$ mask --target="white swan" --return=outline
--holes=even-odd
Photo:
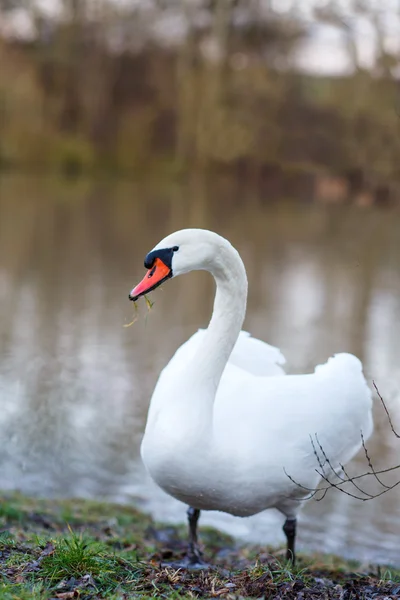
[[[251,337],[241,329],[245,314],[247,294],[246,272],[239,254],[227,240],[209,230],[187,229],[168,235],[146,256],[145,267],[149,269],[144,278],[130,293],[130,299],[135,300],[170,278],[195,270],[207,270],[214,276],[217,286],[213,314],[207,330],[200,330],[179,348],[160,376],[152,397],[141,451],[143,462],[156,483],[170,495],[188,504],[190,540],[189,563],[200,561],[196,533],[200,510],[217,510],[240,516],[249,516],[270,508],[277,508],[286,518],[284,529],[287,539],[287,558],[294,560],[296,517],[307,493],[290,479],[289,475],[305,488],[314,489],[321,478],[316,472],[318,464],[310,439],[316,434],[333,468],[338,469],[355,455],[361,445],[360,431],[368,439],[373,429],[371,394],[364,378],[360,361],[351,354],[339,354],[316,368],[314,374],[285,375],[281,366],[286,361],[279,350]]]

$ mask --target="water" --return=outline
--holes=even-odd
[[[127,293],[143,276],[143,257],[169,231],[195,226],[216,230],[231,240],[244,258],[249,278],[249,298],[245,329],[282,349],[290,372],[308,372],[335,352],[352,351],[362,359],[369,382],[376,381],[389,406],[395,424],[400,429],[399,383],[400,379],[400,212],[282,202],[272,204],[228,182],[210,185],[198,180],[183,184],[141,183],[110,184],[64,183],[9,177],[0,179],[0,389],[1,487],[43,496],[81,496],[137,503],[160,519],[179,521],[185,518],[184,506],[160,492],[146,475],[139,459],[139,448],[149,400],[158,374],[178,346],[199,327],[207,325],[213,301],[213,282],[206,273],[192,273],[167,284],[152,296],[156,304],[146,319],[143,305],[140,320],[128,329],[122,326],[132,320],[133,308]],[[332,490],[322,502],[310,501],[301,516],[299,530],[299,546],[309,550],[325,550],[368,561],[400,563],[398,544],[400,533],[400,486],[372,501],[362,502]],[[202,520],[245,539],[274,544],[283,542],[282,517],[272,510],[245,520],[217,513],[204,514]],[[400,442],[391,431],[382,407],[376,403],[376,433],[367,446],[376,469],[398,465]],[[351,474],[369,470],[362,451],[349,467]],[[385,476],[385,483],[390,485],[400,479],[400,469]],[[369,480],[368,489],[379,492],[382,488]]]

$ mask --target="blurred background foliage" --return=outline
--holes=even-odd
[[[397,79],[400,56],[385,44],[383,4],[365,1],[349,0],[345,13],[337,1],[317,2],[312,8],[312,26],[327,24],[341,31],[344,37],[351,69],[339,76],[311,74],[300,68],[295,57],[310,33],[310,24],[301,17],[300,0],[285,11],[277,11],[270,0],[152,0],[126,3],[109,0],[53,0],[55,10],[48,12],[41,0],[0,0],[0,167],[71,174],[99,172],[132,175],[159,172],[174,175],[197,170],[247,179],[248,185],[264,186],[273,194],[310,194],[310,188],[330,201],[351,194],[361,204],[387,200],[396,193],[400,175],[400,99]],[[375,35],[374,58],[368,68],[360,62],[354,23],[359,19],[367,20]]]

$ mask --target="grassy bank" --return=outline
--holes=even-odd
[[[246,598],[342,598],[398,597],[400,593],[400,573],[375,567],[367,569],[331,556],[299,557],[298,566],[292,570],[285,564],[283,550],[277,550],[271,555],[264,549],[253,546],[241,547],[227,536],[208,528],[201,528],[201,538],[206,550],[206,558],[216,566],[215,570],[203,572],[183,572],[162,566],[163,562],[183,556],[185,549],[185,529],[154,523],[150,517],[133,508],[83,501],[49,501],[30,499],[16,495],[2,495],[0,503],[0,599],[13,600],[92,598],[191,598],[195,597]]]

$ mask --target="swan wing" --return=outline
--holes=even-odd
[[[369,438],[373,430],[372,411],[372,396],[362,372],[362,365],[357,358],[349,354],[338,354],[316,368],[314,373],[303,375],[289,375],[281,378],[267,377],[259,379],[236,369],[229,370],[229,377],[222,378],[214,406],[214,425],[219,434],[218,440],[222,448],[230,446],[230,439],[241,440],[236,458],[238,463],[244,457],[250,463],[256,463],[257,456],[270,457],[269,473],[276,469],[282,474],[283,468],[297,480],[314,488],[320,478],[314,469],[321,471],[319,461],[323,464],[325,476],[340,472],[341,465],[347,463],[362,446],[361,430],[365,441]],[[277,472],[278,483],[281,478]]]
[[[237,341],[228,362],[229,364],[240,368],[255,376],[278,376],[285,375],[282,365],[286,362],[285,358],[279,349],[264,342],[256,338],[251,337],[250,333],[241,330]]]
[[[253,337],[247,331],[241,331],[228,361],[227,367],[237,367],[255,376],[280,376],[285,375],[282,365],[286,362],[285,358],[279,349]],[[205,329],[199,329],[196,333],[189,338],[185,343],[181,345],[175,353],[168,366],[169,369],[173,364],[176,366],[181,366],[192,360],[206,333]]]

